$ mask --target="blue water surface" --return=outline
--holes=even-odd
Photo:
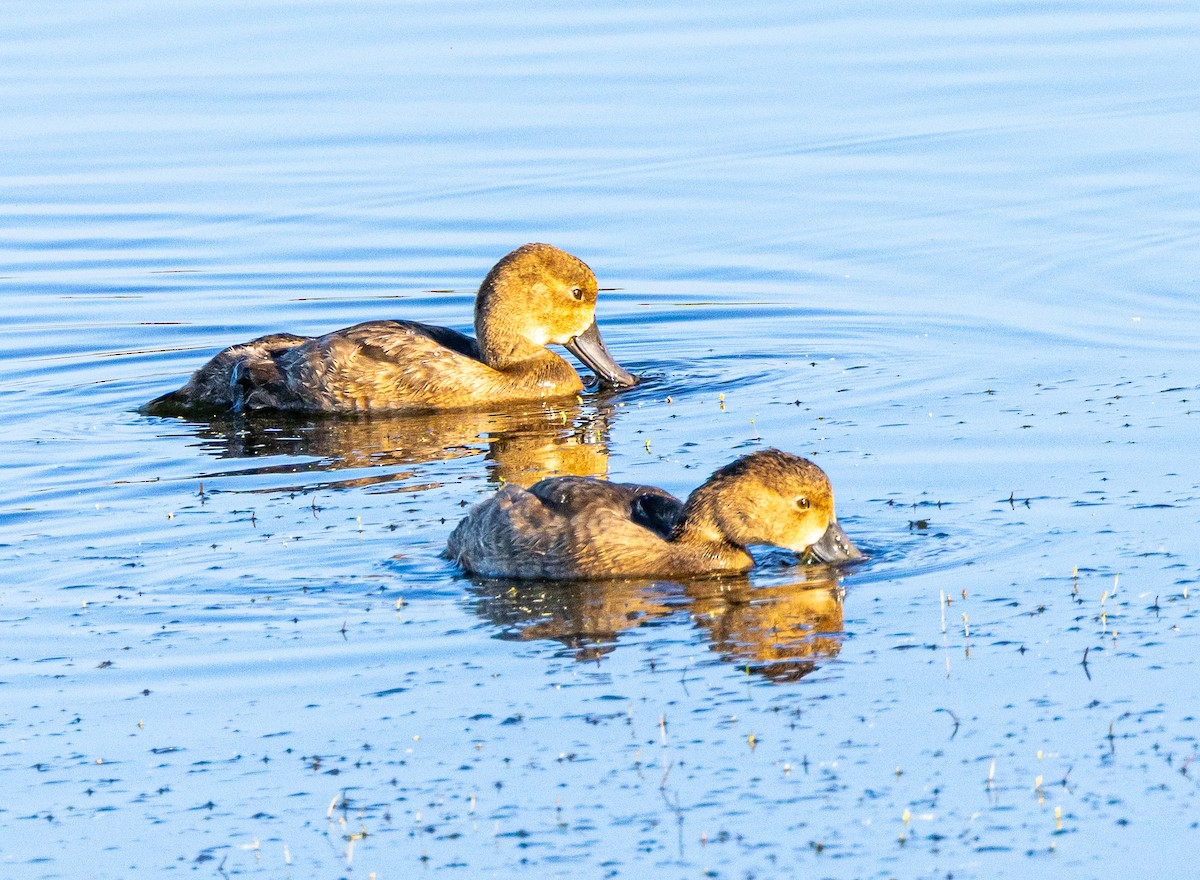
[[[1082,878],[1190,875],[1200,841],[1197,582],[1200,289],[1200,13],[1190,3],[746,4],[404,2],[86,3],[8,4],[0,28],[0,297],[0,565],[8,574],[0,608],[0,867],[5,877],[625,877]],[[361,320],[398,316],[469,330],[474,289],[496,259],[526,241],[549,241],[587,260],[601,280],[599,319],[611,351],[646,381],[629,392],[540,407],[423,418],[178,420],[138,413],[223,346],[275,330],[316,334]],[[576,472],[688,491],[724,462],[763,445],[809,455],[832,476],[842,523],[872,558],[842,577],[766,550],[750,578],[714,583],[516,584],[469,580],[439,555],[463,508],[506,483]]]

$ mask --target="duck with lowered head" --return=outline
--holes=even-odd
[[[547,478],[526,490],[510,485],[475,506],[450,534],[446,555],[474,575],[503,578],[573,580],[624,577],[683,577],[745,572],[755,565],[746,547],[768,543],[832,564],[864,559],[836,520],[831,483],[820,467],[805,459],[773,448],[751,453],[718,470],[683,503],[660,488],[581,477]]]
[[[563,345],[596,374],[598,384],[607,387],[633,386],[638,380],[615,361],[604,344],[595,321],[597,278],[583,261],[551,245],[533,243],[521,247],[502,258],[484,278],[475,303],[475,339],[447,328],[408,321],[371,321],[313,338],[279,332],[224,349],[198,370],[182,388],[151,401],[145,410],[160,415],[200,410],[219,411],[273,410],[335,413],[418,412],[485,407],[575,395],[584,389],[578,373],[561,357],[545,347],[550,344]]]

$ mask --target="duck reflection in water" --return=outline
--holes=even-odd
[[[607,473],[609,428],[614,408],[610,401],[594,398],[589,403],[529,403],[512,407],[504,412],[462,411],[405,415],[383,414],[360,417],[335,417],[250,413],[187,423],[211,455],[229,459],[286,457],[291,460],[207,476],[217,477],[253,474],[287,474],[356,471],[352,478],[323,480],[321,488],[342,488],[400,482],[406,492],[415,489],[421,473],[419,466],[457,459],[482,458],[491,484],[526,486],[545,478],[570,475],[596,477]],[[297,457],[310,459],[298,464]]]
[[[565,644],[577,661],[597,661],[616,648],[619,635],[644,626],[663,626],[684,618],[704,632],[712,650],[726,661],[776,683],[797,681],[840,652],[843,636],[843,593],[836,570],[827,566],[806,566],[802,579],[779,585],[753,586],[745,576],[687,581],[650,581],[523,582],[484,580],[473,583],[476,613],[496,626],[502,639],[525,641],[553,640]]]

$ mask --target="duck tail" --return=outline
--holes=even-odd
[[[190,401],[185,389],[181,388],[158,397],[139,407],[138,412],[144,415],[163,416],[174,416],[187,413],[191,409]]]

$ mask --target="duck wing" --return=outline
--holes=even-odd
[[[272,334],[226,348],[197,371],[183,388],[149,402],[144,411],[166,415],[207,409],[358,412],[376,409],[428,410],[476,400],[497,384],[497,373],[481,361],[475,339],[448,328],[407,321],[370,321],[313,338],[284,333]]]
[[[650,530],[665,541],[669,539],[676,525],[683,517],[684,503],[660,488],[641,484],[617,483],[583,477],[560,477],[542,480],[528,490],[552,508],[569,513],[574,511],[592,516],[605,512]]]
[[[475,402],[498,384],[498,373],[478,359],[477,341],[457,331],[416,322],[387,320],[366,322],[318,337],[309,343],[281,353],[278,359],[278,372],[286,386],[286,393],[264,394],[254,399],[246,395],[250,407],[294,408],[333,412],[364,412],[372,410],[421,410],[443,408]]]
[[[677,525],[683,518],[685,506],[680,500],[661,490],[636,494],[631,503],[631,517],[634,522],[654,532],[665,540],[669,540]]]
[[[396,320],[364,322],[340,332],[357,341],[366,350],[377,349],[386,359],[394,358],[399,346],[406,350],[413,344],[412,334],[423,336],[437,344],[467,358],[481,362],[478,344],[474,338],[449,328],[417,322]]]
[[[446,555],[474,575],[528,579],[566,579],[631,574],[646,568],[657,570],[668,545],[663,541],[674,511],[683,505],[661,489],[635,484],[622,484],[586,477],[558,477],[541,480],[527,490],[509,485],[474,507],[449,536]],[[639,509],[640,522],[633,515]]]

